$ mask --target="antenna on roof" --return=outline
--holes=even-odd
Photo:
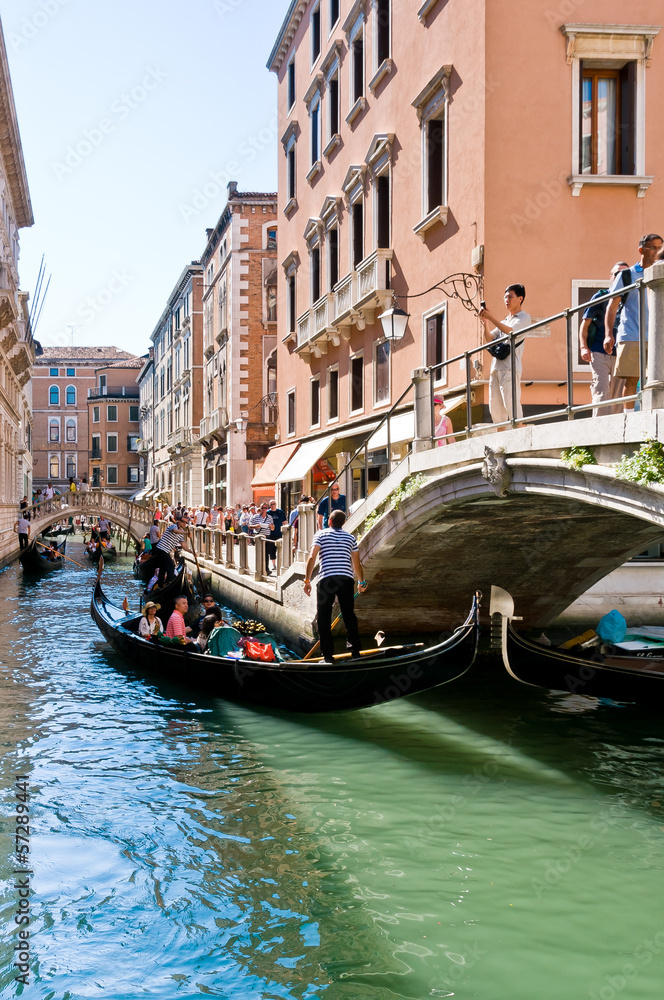
[[[45,289],[43,286],[45,275],[44,254],[43,253],[40,263],[34,296],[33,296],[29,313],[28,322],[29,328],[32,335],[34,337],[41,313],[51,280],[52,275],[49,275]]]
[[[67,332],[71,337],[71,346],[73,349],[75,331],[80,327],[80,323],[79,325],[69,324],[66,328]]]

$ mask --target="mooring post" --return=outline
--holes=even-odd
[[[644,283],[647,289],[648,313],[648,347],[647,380],[643,395],[643,410],[664,409],[664,261],[658,261],[644,272]]]
[[[419,452],[433,448],[433,414],[431,392],[431,379],[430,374],[426,369],[418,368],[411,373],[414,395],[414,429],[413,452]]]

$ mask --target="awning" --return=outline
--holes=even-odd
[[[307,474],[313,466],[325,453],[336,439],[338,435],[335,434],[301,443],[299,449],[288,462],[276,479],[275,483],[301,481]]]
[[[362,442],[378,425],[379,420],[373,420],[372,422],[359,425],[340,428],[336,435],[336,443],[338,446],[338,451],[354,452]]]
[[[412,411],[396,415],[390,419],[390,444],[400,443],[404,441],[412,441],[414,437],[414,412]],[[387,420],[368,441],[368,450],[373,451],[386,448],[388,443],[387,424]]]
[[[263,486],[270,486],[275,484],[279,475],[293,455],[299,446],[299,442],[290,442],[285,444],[272,447],[268,453],[262,466],[255,474],[251,482],[252,489]]]
[[[149,487],[144,486],[144,487],[130,498],[134,502],[139,500],[146,499],[151,490]]]

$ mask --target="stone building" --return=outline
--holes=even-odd
[[[12,529],[15,518],[17,501],[25,494],[29,495],[32,487],[32,423],[30,377],[31,366],[35,359],[35,348],[28,319],[27,295],[19,291],[19,230],[34,223],[4,38],[0,27],[0,564],[11,554],[17,541]]]
[[[200,448],[198,434],[203,408],[203,324],[202,320],[203,266],[193,261],[182,272],[170,296],[160,319],[151,336],[153,347],[153,381],[152,486],[156,495],[175,503],[200,503],[202,495]]]
[[[463,286],[444,280],[453,275],[470,275],[475,307],[484,298],[491,312],[504,317],[503,293],[507,283],[524,283],[527,294],[524,306],[535,322],[587,299],[606,282],[615,260],[636,261],[639,237],[664,227],[664,187],[658,180],[664,148],[661,114],[664,54],[652,3],[636,0],[627,8],[617,0],[584,0],[582,6],[534,0],[526,7],[511,0],[449,2],[400,0],[292,0],[267,65],[278,77],[280,251],[278,340],[279,442],[299,446],[285,468],[272,470],[287,502],[300,492],[319,492],[408,387],[414,369],[437,365],[483,343],[483,329],[474,311],[449,295]],[[566,331],[563,323],[544,327],[524,345],[522,395],[525,415],[566,405]],[[367,495],[402,455],[414,433],[411,394],[393,421],[390,448],[382,431],[369,441],[367,465],[357,461],[342,487],[351,500]],[[465,364],[438,369],[436,381],[456,430],[465,428]],[[490,358],[481,352],[473,369],[473,423],[488,419],[487,386]],[[377,316],[391,304],[393,291],[410,318],[401,340],[387,340]],[[575,402],[588,402],[588,365],[575,357]]]
[[[34,365],[32,375],[34,437],[33,444],[35,488],[43,488],[50,481],[56,489],[67,489],[69,477],[80,477],[89,473],[88,408],[88,395],[97,388],[97,370],[103,364],[111,365],[117,361],[134,358],[132,354],[113,347],[49,347],[43,348]]]
[[[89,435],[89,481],[91,486],[125,497],[131,497],[138,491],[140,482],[139,441],[140,416],[139,411],[139,388],[136,382],[137,374],[144,366],[146,358],[130,357],[96,369],[96,387],[90,390],[87,399]]]
[[[240,193],[235,182],[228,184],[228,201],[215,228],[208,231],[208,240],[201,261],[205,274],[204,298],[204,359],[203,412],[198,436],[203,449],[205,505],[247,502],[252,499],[252,479],[275,440],[276,430],[277,252],[276,193]]]
[[[154,348],[150,347],[148,356],[136,380],[139,388],[139,415],[140,419],[138,448],[140,463],[140,477],[141,488],[134,498],[138,501],[146,501],[154,495],[153,476],[153,463],[154,451],[153,432],[154,424],[153,403],[154,381]]]

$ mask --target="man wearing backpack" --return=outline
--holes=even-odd
[[[601,288],[590,300],[590,304],[583,314],[583,319],[579,332],[580,358],[589,364],[592,372],[591,397],[594,404],[600,403],[615,397],[613,373],[616,357],[606,353],[604,347],[606,307],[612,300],[608,300],[597,305],[592,305],[594,300],[608,293],[608,288]],[[626,262],[622,261],[615,264],[611,271],[611,283],[613,283],[619,272],[630,267]],[[612,407],[602,407],[593,410],[593,416],[616,412]],[[614,336],[617,332],[617,322],[614,326]]]
[[[626,294],[621,294],[621,289],[633,283],[643,276],[643,271],[654,263],[658,253],[664,244],[664,239],[658,234],[650,233],[639,240],[639,253],[641,260],[630,269],[624,270],[617,275],[609,291],[616,293],[616,297],[609,301],[605,316],[605,331],[604,348],[608,354],[613,354],[615,345],[617,359],[614,371],[614,377],[624,378],[625,382],[622,395],[626,397],[636,394],[640,374],[639,369],[639,328],[640,314],[638,289],[634,289]],[[613,327],[620,306],[620,314],[617,334],[614,339]],[[633,403],[625,405],[624,410],[633,409]]]

